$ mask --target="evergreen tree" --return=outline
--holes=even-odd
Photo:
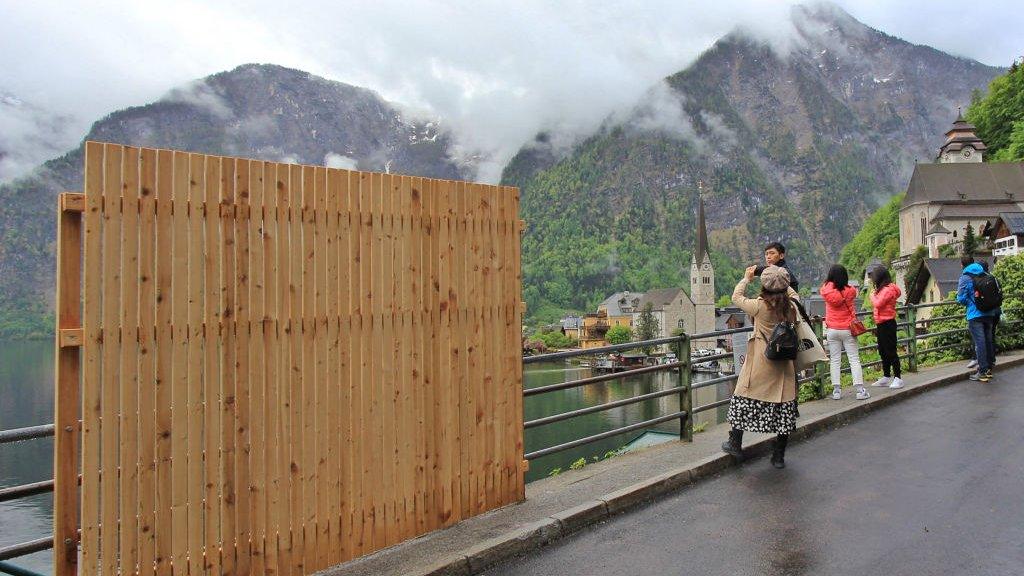
[[[962,254],[973,257],[977,251],[978,247],[978,240],[972,225],[968,223],[963,237]]]
[[[652,304],[648,301],[645,305],[638,319],[637,324],[636,339],[639,341],[651,340],[657,337],[660,331],[658,319],[654,317]],[[643,348],[644,354],[649,354],[653,351],[653,347],[648,346]]]

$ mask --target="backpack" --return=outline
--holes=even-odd
[[[801,343],[797,332],[795,323],[787,322],[779,322],[773,330],[768,340],[767,346],[765,350],[765,356],[770,360],[780,361],[789,360],[795,360],[799,352]]]
[[[996,309],[1001,306],[1003,298],[1002,291],[996,278],[988,273],[973,277],[975,307],[982,312],[988,312]]]

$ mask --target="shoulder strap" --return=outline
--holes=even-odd
[[[805,322],[809,325],[811,324],[810,320],[804,308],[799,300],[790,297],[789,299],[794,305]]]

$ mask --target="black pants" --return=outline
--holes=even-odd
[[[894,376],[901,377],[901,369],[899,356],[897,350],[897,324],[894,318],[880,323],[877,327],[877,340],[879,353],[881,357],[883,372],[886,377]]]

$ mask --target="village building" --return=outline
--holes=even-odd
[[[627,326],[635,332],[639,318],[648,303],[659,328],[654,338],[667,337],[679,329],[691,334],[715,331],[715,283],[714,268],[709,255],[704,204],[702,197],[698,203],[696,245],[691,261],[690,295],[681,288],[652,289],[646,292],[623,291],[611,295],[599,304],[596,312],[584,315],[577,331],[581,349],[594,348],[607,345],[606,334],[613,326]],[[713,349],[718,344],[714,338],[694,342],[691,347]]]
[[[988,252],[987,245],[990,240],[994,246],[1001,241],[1016,246],[1016,236],[1006,227],[1006,236],[1000,236],[995,227],[999,218],[1004,222],[1015,219],[1012,215],[1024,213],[1024,162],[990,163],[983,162],[986,145],[975,133],[975,127],[958,115],[938,152],[936,162],[916,164],[899,212],[900,256],[892,264],[894,279],[905,294],[909,296],[906,280],[910,259],[919,246],[925,246],[929,259],[958,258],[969,225],[979,240],[980,252]]]

